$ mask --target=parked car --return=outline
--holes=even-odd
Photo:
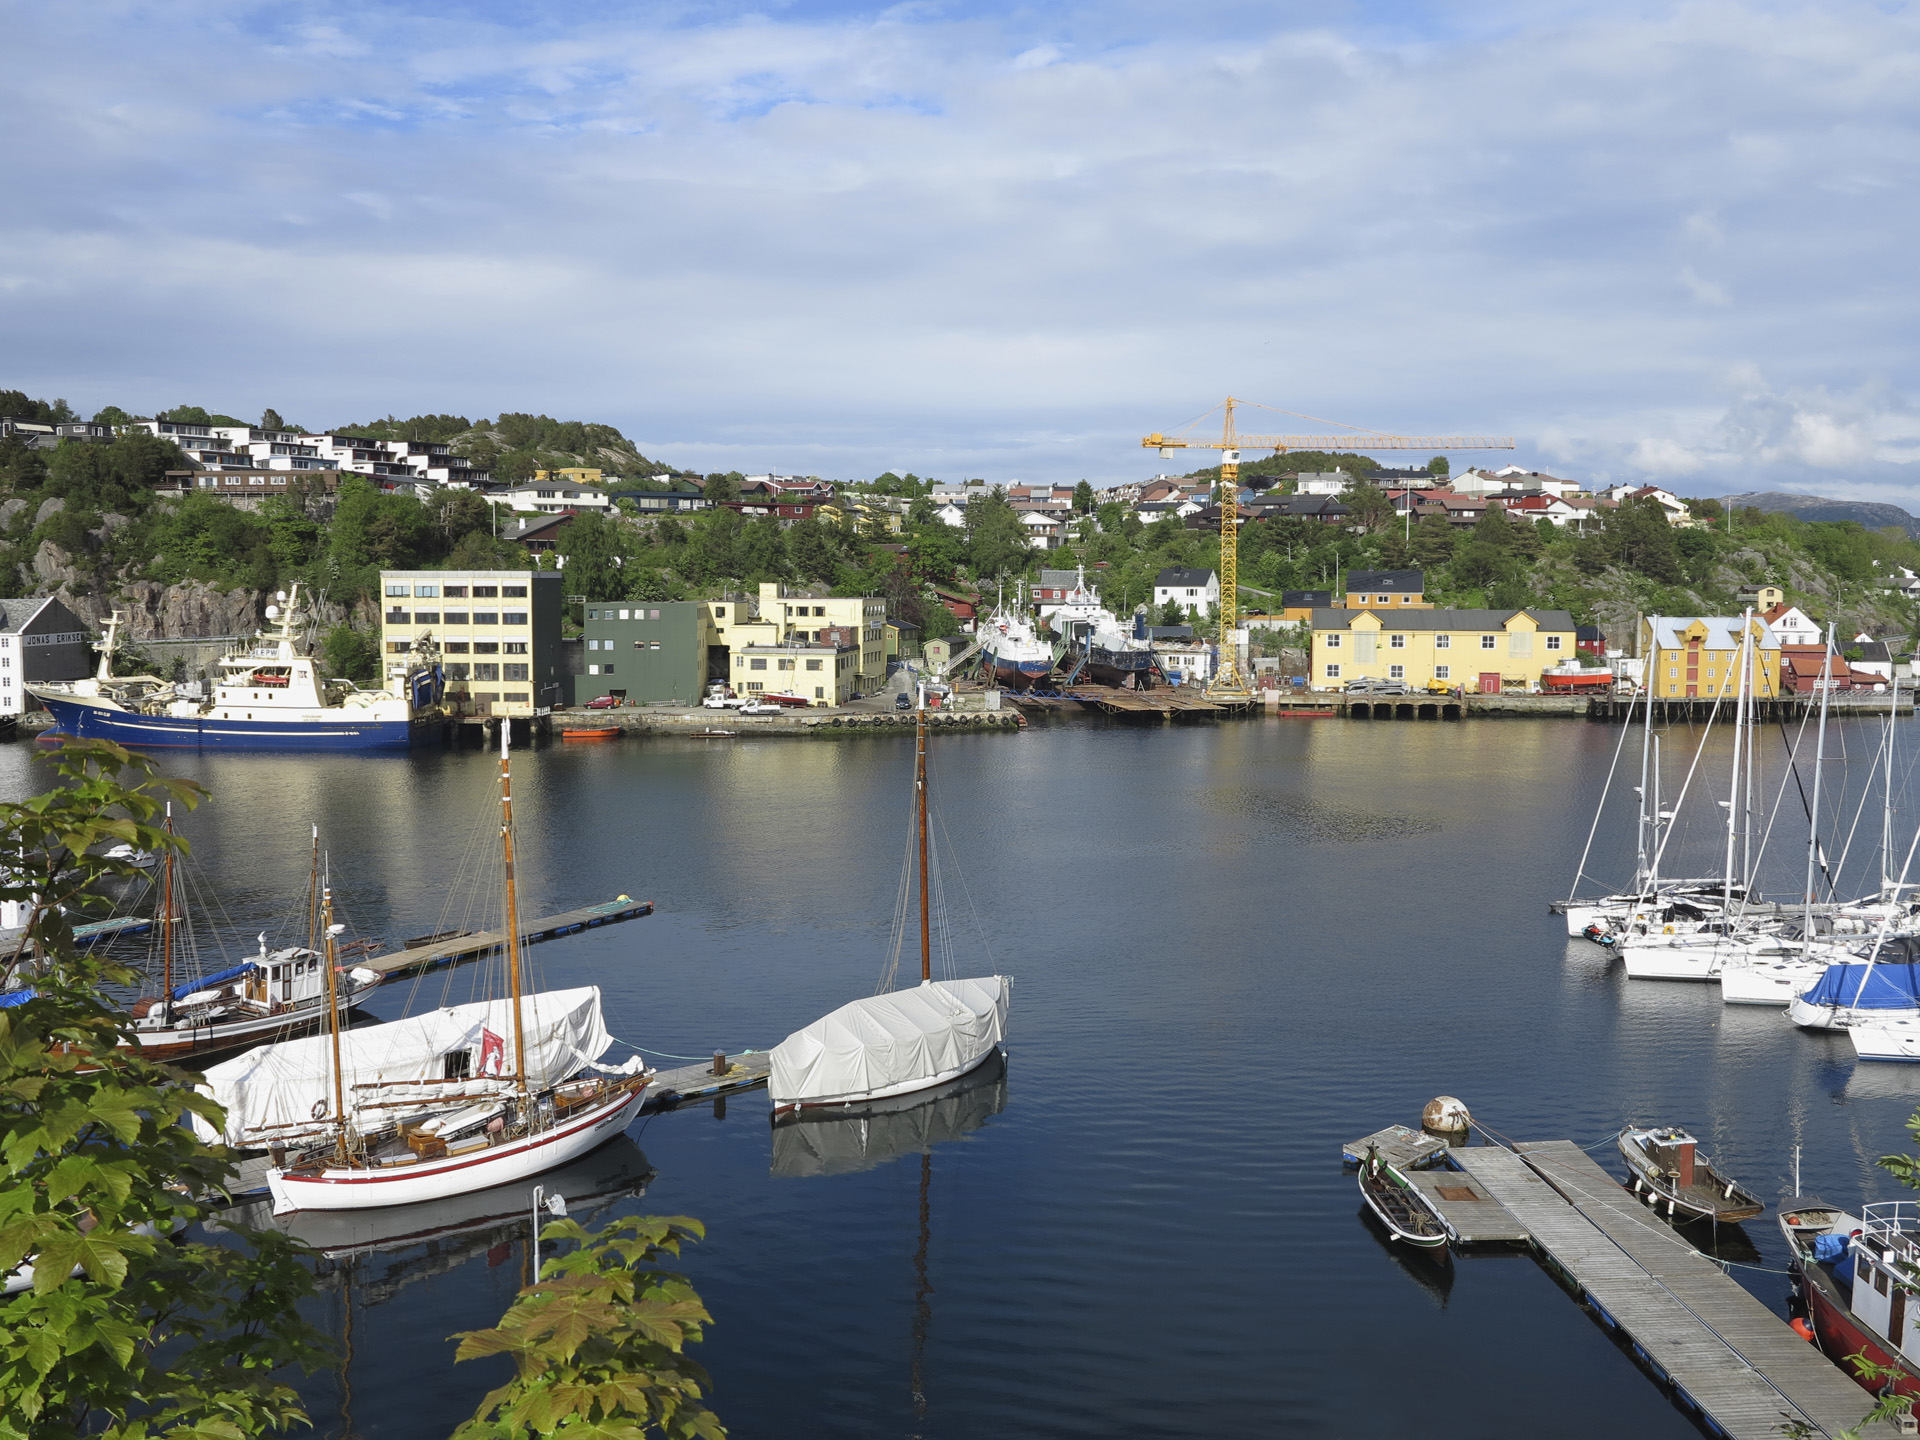
[[[764,699],[759,700],[749,700],[738,707],[738,713],[744,716],[769,715],[785,714],[786,706]]]
[[[727,693],[719,692],[713,692],[704,697],[702,704],[704,708],[720,709],[727,708],[737,708],[747,703],[744,698]]]
[[[894,709],[901,711],[913,709],[913,695],[905,690],[895,694],[894,703]]]
[[[607,709],[616,708],[622,704],[621,698],[611,695],[604,695],[586,702],[583,708],[592,709]]]

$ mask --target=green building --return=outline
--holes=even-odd
[[[610,695],[630,704],[669,703],[696,704],[705,692],[709,669],[710,623],[703,602],[652,602],[588,602],[584,609],[583,672],[575,678],[575,704]]]

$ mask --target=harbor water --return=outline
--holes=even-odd
[[[1572,878],[1620,731],[1566,720],[1398,724],[1265,719],[1166,728],[1078,722],[935,740],[930,763],[957,973],[1015,976],[1008,1065],[931,1117],[883,1117],[774,1133],[763,1090],[644,1119],[624,1148],[555,1183],[590,1223],[637,1210],[699,1217],[708,1235],[683,1261],[715,1317],[698,1357],[714,1376],[713,1405],[734,1436],[1338,1436],[1413,1429],[1426,1437],[1696,1435],[1695,1426],[1531,1258],[1517,1254],[1441,1259],[1398,1251],[1366,1219],[1339,1146],[1450,1093],[1508,1137],[1574,1139],[1618,1174],[1610,1138],[1624,1120],[1686,1123],[1719,1164],[1770,1203],[1791,1192],[1796,1145],[1807,1191],[1845,1204],[1896,1192],[1873,1159],[1906,1143],[1903,1121],[1920,1103],[1920,1067],[1857,1067],[1845,1036],[1797,1033],[1777,1011],[1722,1006],[1716,986],[1637,983],[1545,908]],[[909,822],[911,744],[892,737],[837,741],[641,739],[523,751],[514,766],[522,913],[536,916],[625,894],[657,902],[655,915],[531,950],[539,984],[602,986],[609,1029],[668,1064],[759,1047],[874,987],[885,965]],[[457,750],[407,756],[165,754],[163,768],[202,781],[214,799],[181,825],[237,951],[303,902],[312,821],[353,933],[391,940],[490,922],[456,882],[488,863],[497,768],[488,754]],[[526,1274],[527,1219],[429,1234],[331,1262],[312,1313],[343,1345],[340,1364],[301,1383],[321,1436],[445,1436],[505,1374],[496,1363],[454,1364],[452,1334],[496,1321]],[[1663,869],[1713,874],[1721,862],[1728,751],[1711,736]],[[1738,1279],[1779,1311],[1789,1283],[1771,1213],[1721,1241]],[[1830,811],[1852,826],[1878,732],[1856,719],[1833,726]],[[1632,874],[1631,743],[1589,867],[1613,884]],[[472,998],[482,966],[386,985],[368,1009],[380,1015]],[[1806,827],[1792,791],[1766,850],[1763,890],[1798,896]],[[1878,800],[1858,820],[1849,871],[1877,875]],[[25,744],[0,750],[4,794],[37,788]],[[1665,746],[1671,804],[1699,732],[1674,728]],[[1782,778],[1778,737],[1767,740],[1766,798]]]

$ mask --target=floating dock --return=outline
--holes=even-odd
[[[1446,1140],[1408,1126],[1395,1124],[1342,1146],[1343,1165],[1360,1166],[1369,1150],[1377,1151],[1383,1161],[1404,1172],[1433,1164],[1445,1156],[1450,1147]]]
[[[647,1110],[671,1109],[682,1103],[716,1098],[723,1099],[732,1093],[766,1085],[770,1068],[770,1057],[764,1050],[731,1057],[719,1056],[725,1070],[717,1074],[713,1061],[657,1072],[643,1108]]]
[[[412,974],[473,959],[497,950],[505,943],[502,932],[474,931],[352,962],[357,966],[391,976]],[[568,911],[528,923],[520,935],[521,944],[534,944],[597,927],[640,918],[653,913],[653,902],[621,899]]]
[[[1656,1219],[1590,1157],[1567,1140],[1521,1144],[1514,1151],[1492,1146],[1451,1149],[1448,1157],[1536,1248],[1544,1263],[1610,1328],[1617,1330],[1647,1367],[1710,1427],[1737,1440],[1777,1440],[1782,1433],[1832,1437],[1859,1426],[1874,1404],[1871,1396],[1675,1230]],[[1419,1182],[1438,1194],[1448,1176],[1430,1171]],[[1448,1197],[1443,1213],[1452,1221],[1470,1202]],[[1891,1436],[1893,1427],[1879,1424],[1861,1434]]]

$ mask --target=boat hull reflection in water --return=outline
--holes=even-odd
[[[957,1080],[912,1094],[827,1110],[792,1110],[774,1117],[771,1173],[778,1178],[818,1178],[872,1169],[910,1155],[922,1154],[941,1144],[963,1139],[1005,1109],[1007,1090],[1005,1057],[997,1052],[975,1070]]]

